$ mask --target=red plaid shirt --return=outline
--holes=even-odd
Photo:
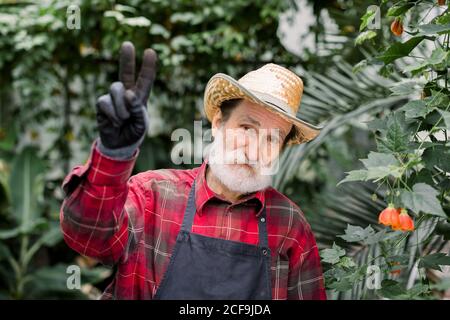
[[[166,169],[146,171],[130,177],[138,152],[129,160],[115,160],[100,154],[94,142],[88,162],[82,166],[76,166],[65,179],[62,186],[67,195],[62,205],[60,215],[61,227],[66,243],[80,254],[96,258],[106,265],[118,264],[115,278],[102,295],[101,299],[152,299],[166,270],[181,225],[189,191],[195,176],[199,174],[196,192],[196,213],[193,224],[192,232],[208,236],[254,244],[258,243],[257,217],[266,203],[268,240],[272,255],[271,271],[272,299],[326,299],[318,250],[311,229],[299,207],[273,188],[247,195],[234,204],[226,201],[211,190],[205,181],[206,161],[199,167],[189,170]]]

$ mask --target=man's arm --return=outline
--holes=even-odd
[[[75,167],[65,179],[62,186],[66,194],[60,213],[61,228],[66,242],[72,248],[82,254],[96,258],[106,264],[115,264],[137,239],[135,230],[141,230],[135,226],[141,223],[144,211],[144,192],[136,177],[129,179],[138,153],[138,149],[144,138],[148,128],[146,105],[154,81],[156,70],[156,53],[150,49],[145,49],[141,70],[135,82],[135,55],[134,46],[129,42],[124,42],[120,52],[119,81],[112,84],[109,93],[102,96],[97,100],[96,109],[99,137],[93,145],[89,159],[85,165]]]
[[[129,217],[125,208],[125,202],[128,201],[127,207],[133,206],[136,210],[143,209],[144,197],[137,184],[128,181],[137,157],[138,151],[128,160],[121,160],[113,159],[101,154],[97,148],[97,142],[93,144],[89,159],[85,165],[75,167],[65,179],[62,186],[67,195],[60,209],[60,224],[66,243],[73,249],[81,254],[98,259],[104,264],[111,265],[117,262],[122,255],[128,243],[128,229]]]
[[[318,248],[313,234],[309,225],[302,216],[298,225],[293,225],[292,237],[297,240],[294,245],[290,253],[289,262],[288,291],[288,300],[326,300],[326,293],[324,285],[322,270]]]

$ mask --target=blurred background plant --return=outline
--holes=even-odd
[[[364,168],[350,171],[338,185],[345,182],[344,188],[338,188],[338,195],[330,195],[324,199],[322,208],[330,211],[321,215],[322,221],[312,222],[317,227],[321,225],[329,232],[331,223],[342,226],[347,225],[345,231],[337,236],[341,243],[321,251],[327,285],[334,297],[358,299],[365,298],[412,299],[434,299],[448,297],[445,292],[450,288],[449,274],[450,204],[449,185],[450,179],[448,131],[450,127],[450,100],[448,88],[448,70],[450,63],[449,39],[450,35],[450,15],[445,1],[384,1],[380,7],[367,10],[361,18],[360,33],[354,42],[358,45],[368,44],[366,58],[360,61],[353,69],[357,73],[363,70],[375,70],[384,77],[398,76],[398,80],[389,85],[390,97],[402,97],[406,99],[383,114],[376,113],[367,126],[373,132],[376,144],[362,160]],[[368,29],[368,25],[377,18],[380,24],[381,30]],[[390,36],[379,37],[390,32]]]
[[[373,224],[373,231],[383,231],[376,223],[378,214],[386,205],[384,199],[387,190],[369,182],[354,182],[336,186],[338,182],[377,146],[375,134],[367,123],[372,120],[387,121],[391,112],[402,107],[412,98],[405,85],[394,86],[413,77],[403,72],[412,60],[397,59],[391,63],[377,62],[373,59],[396,41],[390,30],[390,24],[394,17],[411,16],[415,24],[427,12],[413,6],[411,1],[374,1],[381,9],[380,30],[368,30],[366,25],[376,16],[366,9],[372,3],[357,0],[311,1],[304,0],[260,1],[235,0],[231,1],[84,0],[0,1],[0,297],[17,299],[36,298],[96,298],[114,272],[89,259],[77,255],[64,244],[58,226],[59,209],[63,196],[60,184],[72,166],[85,162],[96,134],[94,102],[117,77],[117,54],[122,41],[131,40],[139,52],[150,46],[159,54],[159,70],[148,108],[151,124],[135,168],[135,172],[159,168],[176,167],[169,157],[177,142],[169,143],[173,129],[184,128],[193,131],[194,120],[201,120],[205,130],[209,125],[202,115],[203,89],[213,73],[224,72],[237,77],[268,62],[274,62],[290,68],[304,77],[305,90],[300,113],[306,121],[327,124],[321,135],[313,143],[290,148],[283,154],[283,164],[274,185],[301,206],[312,226],[321,249],[335,250],[339,262],[323,265],[327,271],[341,269],[341,278],[331,272],[326,273],[330,298],[347,299],[389,297],[376,292],[364,290],[364,277],[369,258],[379,256],[380,243],[364,244],[364,237],[351,243],[337,235],[359,233],[373,235],[366,225]],[[66,283],[69,265],[79,265],[83,277],[81,290],[68,290]],[[67,28],[68,9],[72,4],[81,10],[80,30]],[[436,1],[413,1],[436,16],[447,10],[447,6],[439,7]],[[447,239],[432,230],[432,235],[435,251],[441,251]],[[418,56],[429,57],[435,47],[417,45]],[[397,16],[385,16],[389,7],[401,7]],[[361,276],[339,282],[357,268]],[[424,66],[408,72],[424,72],[429,65]],[[433,290],[445,292],[446,288],[442,285]],[[362,20],[366,27],[359,32]],[[392,86],[400,89],[393,95]],[[440,35],[434,42],[443,41]]]

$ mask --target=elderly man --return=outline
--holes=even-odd
[[[140,73],[135,83],[135,58],[133,45],[127,41],[121,46],[119,80],[111,85],[109,94],[101,96],[97,103],[97,115],[99,138],[93,144],[90,157],[85,165],[75,167],[62,183],[66,196],[61,208],[61,228],[68,245],[81,254],[95,258],[107,265],[117,265],[117,271],[113,280],[102,295],[103,299],[326,299],[318,251],[312,231],[300,208],[285,196],[269,185],[280,153],[286,145],[306,142],[318,135],[320,129],[296,117],[304,86],[300,78],[292,72],[275,64],[268,64],[245,75],[237,81],[230,76],[220,73],[213,76],[206,86],[204,100],[205,114],[211,122],[214,140],[202,165],[190,170],[165,169],[146,171],[130,177],[140,146],[148,127],[146,105],[155,76],[157,55],[150,48],[145,51]]]

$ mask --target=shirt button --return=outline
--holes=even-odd
[[[260,220],[261,222],[265,222],[265,218],[263,216]]]
[[[267,253],[268,253],[266,249],[263,249],[262,251],[263,255],[267,255]]]

